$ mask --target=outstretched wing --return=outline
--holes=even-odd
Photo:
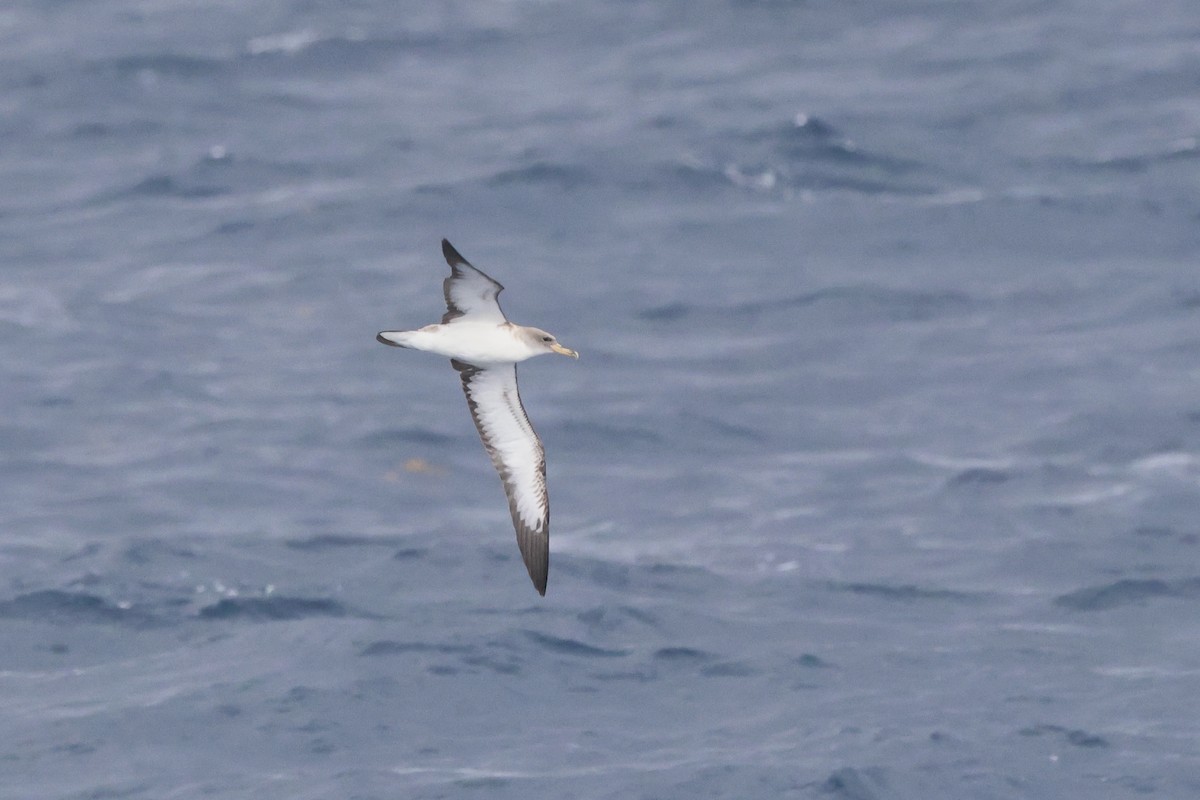
[[[519,394],[515,364],[481,368],[453,359],[451,364],[459,371],[469,408],[485,448],[501,478],[507,497],[520,551],[532,581],[540,594],[545,595],[548,573],[549,543],[549,510],[544,449],[525,412]]]
[[[443,285],[447,308],[441,324],[466,316],[482,321],[507,322],[506,318],[499,305],[497,296],[505,287],[468,263],[447,240],[442,239],[443,254],[452,271],[451,277],[445,279]]]

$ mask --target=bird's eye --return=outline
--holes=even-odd
[[[553,341],[553,337],[549,336],[543,336],[541,341],[549,343]]]

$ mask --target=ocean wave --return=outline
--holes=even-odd
[[[858,769],[850,767],[843,767],[832,773],[820,786],[822,795],[843,800],[880,800],[894,796],[886,781],[886,772],[879,768]]]
[[[291,621],[316,617],[329,617],[368,616],[351,609],[336,600],[325,598],[292,597],[277,595],[266,597],[227,597],[200,609],[198,618],[206,620],[239,620],[257,622]]]
[[[1011,476],[1007,471],[982,467],[973,467],[961,471],[948,478],[946,482],[948,487],[969,487],[994,486],[1008,482]]]
[[[473,646],[465,645],[439,644],[434,643],[387,640],[378,640],[363,646],[359,651],[359,655],[365,657],[377,657],[426,653],[432,653],[446,655],[469,653],[474,651]]]
[[[857,318],[901,322],[927,321],[965,312],[978,306],[976,299],[964,292],[950,290],[936,291],[865,285],[848,285],[827,287],[802,293],[719,305],[707,305],[674,301],[670,303],[644,308],[633,313],[636,318],[650,323],[672,323],[700,316],[710,318],[728,315],[754,318],[781,312],[791,312],[810,307],[826,308],[842,312]]]
[[[925,587],[913,584],[896,585],[866,582],[832,582],[827,585],[831,590],[901,602],[932,601],[953,601],[959,603],[976,603],[982,601],[983,594],[947,589]]]
[[[114,624],[142,627],[156,623],[155,618],[144,610],[127,603],[114,603],[99,596],[87,593],[47,589],[21,594],[10,600],[0,602],[0,618],[17,619],[54,624]]]
[[[574,639],[554,636],[536,631],[526,630],[524,632],[527,638],[546,651],[558,655],[587,658],[617,658],[626,656],[630,653],[625,650],[603,648]]]
[[[1151,148],[1141,152],[1110,153],[1087,157],[1070,157],[1059,160],[1068,167],[1094,170],[1108,170],[1140,173],[1157,166],[1185,160],[1200,159],[1200,137],[1190,136],[1169,141],[1156,148]]]
[[[1018,730],[1019,735],[1027,737],[1036,737],[1046,735],[1052,735],[1061,736],[1067,743],[1077,747],[1088,748],[1103,748],[1109,746],[1109,742],[1101,736],[1089,732],[1081,729],[1070,729],[1060,725],[1052,724],[1039,724]]]
[[[1192,599],[1200,598],[1200,576],[1176,580],[1154,579],[1124,579],[1101,585],[1085,587],[1056,597],[1054,601],[1055,605],[1072,610],[1081,611],[1107,610],[1128,605],[1140,604],[1147,600],[1159,598]]]
[[[943,197],[953,188],[930,167],[917,161],[863,148],[833,125],[815,116],[798,114],[792,122],[765,126],[723,137],[724,144],[705,155],[691,153],[661,170],[663,177],[701,188],[725,185],[752,192],[769,194],[794,193],[818,194],[843,192],[881,197]]]
[[[595,178],[586,170],[578,166],[541,161],[521,167],[503,169],[485,180],[486,185],[493,187],[520,186],[547,186],[563,190],[572,190],[595,183]]]
[[[769,311],[791,310],[811,306],[824,306],[842,310],[857,317],[874,318],[897,322],[925,321],[964,311],[975,305],[971,296],[959,291],[934,291],[863,285],[828,287],[795,295],[743,303],[730,308],[735,313],[747,316],[757,316]]]
[[[398,537],[381,537],[347,534],[318,534],[301,539],[291,539],[285,540],[284,545],[290,549],[311,552],[317,552],[335,549],[370,547],[393,547],[400,541]]]
[[[323,33],[311,28],[301,28],[253,37],[246,41],[243,56],[259,63],[279,59],[292,66],[318,66],[339,69],[356,69],[402,53],[431,52],[459,47],[477,47],[500,40],[502,34],[494,29],[462,26],[439,31],[417,32],[398,31],[378,34],[354,28],[332,33]]]
[[[676,646],[661,648],[655,651],[652,657],[656,660],[675,663],[685,663],[692,664],[715,660],[715,654],[693,648]]]
[[[180,53],[147,53],[118,57],[106,62],[93,65],[93,68],[115,70],[118,74],[142,77],[148,73],[158,75],[185,78],[208,78],[224,69],[229,64],[225,59],[200,55]]]

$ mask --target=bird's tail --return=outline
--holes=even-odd
[[[408,348],[412,346],[410,343],[412,337],[417,331],[384,331],[377,334],[377,341],[387,345]]]

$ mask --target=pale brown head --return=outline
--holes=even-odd
[[[552,334],[540,329],[529,327],[521,327],[522,337],[531,349],[538,354],[551,352],[579,359],[579,353],[560,344]]]

